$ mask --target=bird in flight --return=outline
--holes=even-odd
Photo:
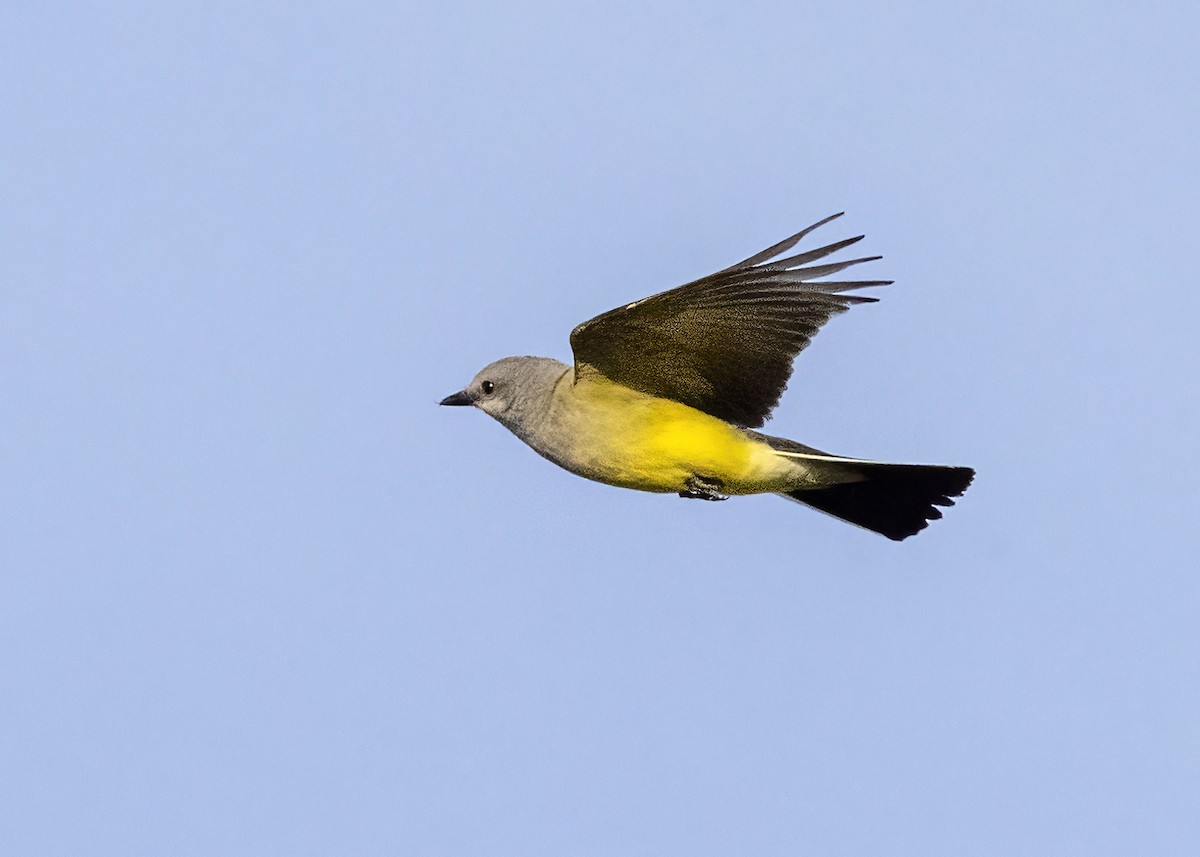
[[[615,486],[714,501],[736,495],[775,493],[898,541],[920,532],[970,486],[975,471],[966,467],[888,463],[840,456],[756,431],[769,417],[786,387],[795,357],[830,318],[854,305],[878,300],[849,292],[891,283],[885,280],[833,280],[832,275],[880,256],[814,264],[863,239],[861,235],[791,255],[784,255],[819,227],[841,216],[837,213],[736,264],[695,281],[609,311],[577,326],[570,335],[574,365],[543,357],[506,357],[483,368],[465,388],[441,400],[440,405],[473,406],[493,417],[542,456],[579,476]]]

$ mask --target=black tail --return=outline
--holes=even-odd
[[[812,457],[807,461],[818,466],[822,457],[830,458],[829,466],[842,474],[851,473],[859,479],[820,488],[793,491],[782,495],[898,541],[914,535],[926,527],[928,522],[943,517],[938,506],[953,506],[953,498],[965,493],[974,476],[974,470],[966,467],[878,463],[833,457],[792,441],[754,433],[777,449]]]

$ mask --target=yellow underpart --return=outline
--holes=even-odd
[[[680,403],[648,395],[597,376],[572,384],[572,373],[567,373],[555,392],[555,403],[548,417],[554,424],[551,434],[562,441],[543,453],[579,475],[611,484],[648,491],[671,492],[686,490],[688,480],[695,475],[718,481],[724,494],[748,494],[783,490],[795,484],[797,465],[728,423]]]

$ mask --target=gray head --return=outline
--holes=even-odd
[[[518,434],[524,423],[530,419],[544,415],[556,383],[569,366],[547,357],[505,357],[489,365],[477,374],[466,388],[442,400],[439,404],[461,406],[472,405],[487,413]]]

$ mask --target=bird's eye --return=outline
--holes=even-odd
[[[495,389],[494,383],[489,380],[486,380],[481,383],[481,387],[482,391],[485,395],[489,395],[493,393]]]

